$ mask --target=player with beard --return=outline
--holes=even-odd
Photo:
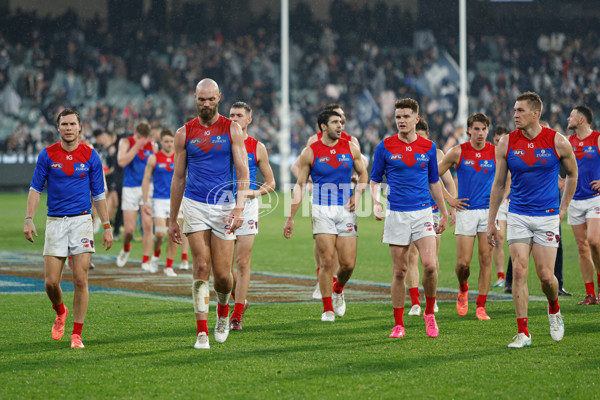
[[[40,200],[40,195],[46,184],[48,196],[47,201],[48,212],[44,250],[45,282],[46,292],[56,312],[56,317],[52,330],[52,339],[59,340],[63,337],[65,324],[69,311],[63,302],[60,284],[65,259],[69,256],[73,257],[72,269],[74,290],[73,308],[74,314],[74,324],[71,339],[71,348],[84,348],[81,337],[89,300],[88,285],[88,269],[94,248],[93,225],[91,215],[92,199],[103,223],[103,245],[107,251],[112,245],[113,240],[106,202],[104,181],[102,164],[97,152],[87,145],[78,141],[78,135],[82,128],[79,114],[75,110],[66,108],[57,116],[57,126],[61,141],[42,150],[37,161],[27,201],[27,212],[24,223],[24,234],[27,240],[34,242],[33,235],[37,236],[37,232],[32,220]]]
[[[218,106],[222,96],[217,83],[211,79],[203,79],[197,84],[195,94],[199,116],[177,130],[175,138],[175,168],[171,188],[171,205],[169,235],[174,242],[181,244],[181,233],[187,234],[193,259],[193,276],[192,295],[197,324],[197,339],[194,347],[198,349],[210,349],[207,322],[209,307],[209,278],[212,266],[214,285],[218,300],[215,339],[218,343],[225,342],[229,333],[229,299],[232,288],[231,264],[234,252],[235,232],[243,223],[243,214],[249,179],[248,158],[244,142],[244,134],[240,125],[218,114]],[[178,215],[180,207],[183,207],[184,223],[181,229],[174,216]],[[234,196],[234,188],[237,182],[237,192]],[[237,178],[234,182],[234,173]]]
[[[313,234],[318,254],[318,260],[320,268],[318,278],[322,295],[323,309],[320,321],[333,322],[336,315],[342,317],[345,313],[346,307],[343,290],[351,275],[355,265],[357,245],[357,223],[355,211],[368,179],[367,172],[358,147],[350,141],[341,139],[342,127],[342,116],[335,111],[325,110],[318,115],[318,124],[323,134],[321,139],[306,147],[300,155],[298,178],[293,190],[291,207],[284,228],[284,235],[288,240],[292,236],[294,225],[294,218],[300,206],[309,174],[313,182],[312,214]],[[333,290],[334,259],[337,252],[339,263],[339,270],[336,284],[338,291]],[[353,192],[351,178],[353,169],[358,173],[359,183]]]

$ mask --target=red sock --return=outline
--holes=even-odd
[[[158,250],[154,250],[154,256],[156,257],[160,257],[161,251],[161,249],[156,249]]]
[[[59,315],[64,314],[65,310],[64,303],[61,302],[58,306],[52,305],[53,309],[55,310],[57,315]]]
[[[208,335],[209,333],[207,324],[207,320],[197,320],[197,336],[200,332],[204,332]]]
[[[317,279],[318,279],[320,271],[320,267],[317,267],[316,271]]]
[[[183,261],[187,261],[188,259],[188,254],[186,253],[182,253],[181,256],[181,260]]]
[[[231,297],[234,301],[235,303],[235,291],[232,290],[231,294],[230,295]]]
[[[69,256],[68,259],[69,260],[71,261],[72,260],[72,256]]]
[[[74,322],[73,330],[72,334],[75,334],[81,336],[82,332],[82,329],[84,324],[82,323],[78,323]]]
[[[417,287],[413,287],[415,288],[409,288],[409,292],[411,299],[411,306],[417,305],[421,305],[419,298],[419,288]]]
[[[461,292],[467,292],[469,289],[468,283],[466,281],[464,284],[460,284],[459,282],[459,287]]]
[[[588,295],[594,295],[595,297],[595,290],[594,283],[592,282],[588,282],[590,283],[585,283],[586,293]]]
[[[217,315],[220,317],[228,317],[229,315],[229,304],[225,305],[217,304]]]
[[[334,277],[333,289],[333,293],[334,292],[338,294],[340,294],[343,292],[344,286],[345,285],[340,285],[337,279],[337,278]]]
[[[476,307],[485,307],[485,304],[487,299],[487,295],[478,295],[476,303]]]
[[[143,255],[142,263],[146,263],[149,262],[150,258],[150,256],[148,255]]]
[[[172,268],[174,260],[169,258],[166,259],[166,264],[165,268]]]
[[[600,273],[597,273],[597,277],[598,289],[599,294],[600,292]]]
[[[518,333],[523,333],[529,337],[530,336],[528,330],[528,318],[517,318],[518,329]]]
[[[131,250],[131,243],[130,243],[126,245],[124,243],[123,250],[126,252],[130,252]]]
[[[549,306],[548,311],[549,309],[549,314],[555,314],[559,312],[560,310],[559,304],[558,301],[558,296],[556,299],[552,300],[548,300]]]
[[[244,303],[238,303],[236,302],[234,306],[234,309],[231,318],[236,318],[239,320],[243,319],[242,318],[242,312],[244,307]]]
[[[507,279],[505,277],[505,273],[503,272],[498,272],[497,275],[498,279],[505,279],[503,280]]]
[[[330,311],[334,311],[333,308],[332,301],[332,297],[323,297],[322,299],[324,310],[324,312]]]
[[[425,296],[426,302],[426,308],[424,314],[428,314],[429,315],[434,314],[434,306],[436,298],[435,296],[433,297],[429,297]]]
[[[399,325],[404,326],[403,319],[403,314],[404,308],[393,308],[395,324],[395,326]]]

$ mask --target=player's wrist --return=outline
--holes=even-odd
[[[112,229],[110,221],[105,221],[107,222],[102,222],[103,227],[103,231],[105,232],[107,231],[111,231]]]

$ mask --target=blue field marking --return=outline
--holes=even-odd
[[[11,293],[45,293],[45,287],[44,280],[39,279],[22,277],[7,275],[0,275],[0,293],[8,294]],[[96,286],[89,286],[88,288],[90,292],[113,292],[122,291],[122,289],[115,289]],[[70,282],[61,282],[61,287],[63,292],[74,292],[74,285]]]
[[[37,252],[6,251],[0,251],[0,265],[44,265],[44,258],[42,254]],[[92,262],[97,263],[114,263],[116,260],[116,256],[112,255],[94,253],[92,256]]]

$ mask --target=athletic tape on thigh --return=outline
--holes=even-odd
[[[209,313],[209,297],[210,295],[209,290],[208,281],[200,280],[193,280],[192,290],[194,309],[195,313]]]

